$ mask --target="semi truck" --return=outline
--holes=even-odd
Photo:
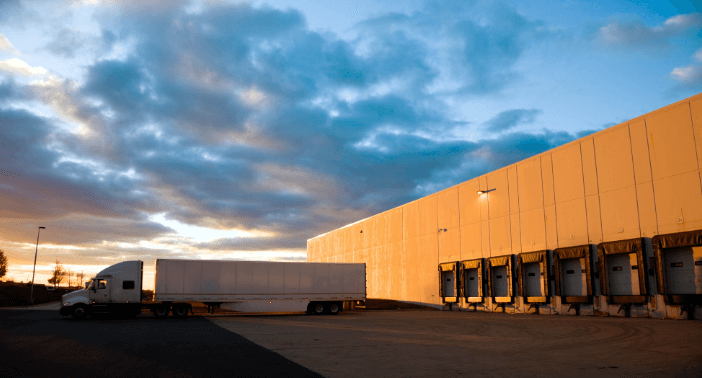
[[[75,319],[83,319],[95,313],[119,314],[125,316],[137,316],[144,310],[150,311],[158,318],[166,318],[171,314],[177,318],[186,318],[192,311],[192,302],[204,303],[210,311],[224,303],[288,301],[308,301],[307,314],[328,314],[335,315],[342,311],[344,302],[364,301],[366,297],[366,264],[350,263],[268,262],[260,261],[196,260],[157,259],[155,265],[155,282],[153,299],[142,296],[143,280],[143,261],[124,261],[104,269],[91,279],[85,289],[75,291],[62,296],[60,314],[64,316],[70,315]]]

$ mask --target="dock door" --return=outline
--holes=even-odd
[[[547,251],[524,253],[517,255],[517,274],[519,285],[519,295],[523,297],[526,303],[547,303],[549,296],[548,267],[548,255]]]
[[[608,296],[608,304],[647,304],[646,271],[643,258],[643,239],[637,238],[623,241],[600,243],[598,246],[600,281],[603,295]]]
[[[459,290],[457,262],[452,262],[448,263],[443,263],[439,264],[440,280],[440,295],[444,303],[454,303],[458,302]]]
[[[653,251],[657,269],[658,283],[658,293],[664,295],[667,303],[675,305],[702,305],[702,231],[694,231],[672,234],[658,235],[653,238]]]
[[[592,304],[593,294],[591,268],[591,255],[590,244],[585,245],[556,249],[553,254],[556,296],[560,296],[563,304]]]
[[[481,303],[484,301],[483,286],[483,275],[484,259],[480,258],[480,259],[467,260],[461,262],[462,267],[463,293],[466,303]]]
[[[513,301],[512,268],[513,265],[512,260],[514,255],[505,255],[507,256],[492,257],[487,259],[488,285],[489,295],[493,298],[496,303],[510,303]]]

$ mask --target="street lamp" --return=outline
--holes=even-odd
[[[33,291],[35,275],[36,264],[38,249],[38,244],[40,231],[41,229],[45,229],[45,227],[39,227],[38,230],[37,240],[35,252],[34,267],[33,269],[32,282],[30,293],[29,305],[30,304],[31,306],[34,302],[33,297]]]

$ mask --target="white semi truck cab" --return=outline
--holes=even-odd
[[[201,302],[211,308],[227,303],[262,301],[293,301],[310,300],[306,311],[311,314],[337,314],[342,311],[344,302],[364,301],[366,297],[366,264],[269,262],[213,260],[182,260],[160,259],[156,261],[155,291],[154,298],[145,298],[142,293],[143,281],[143,261],[126,261],[111,266],[101,271],[89,281],[86,288],[66,294],[62,297],[60,313],[65,316],[70,315],[76,319],[83,319],[94,313],[107,313],[125,316],[137,316],[145,309],[150,311],[157,317],[166,317],[171,313],[176,317],[185,318],[192,310],[191,302]]]

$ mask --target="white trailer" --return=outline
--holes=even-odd
[[[265,301],[309,301],[307,312],[311,314],[337,314],[342,311],[344,302],[364,301],[366,297],[366,264],[338,263],[312,263],[205,260],[183,260],[161,259],[156,261],[155,293],[152,301],[142,297],[143,261],[127,261],[108,267],[95,276],[86,289],[74,291],[63,296],[60,313],[82,319],[93,313],[101,312],[137,315],[144,309],[148,309],[157,317],[167,317],[170,312],[177,317],[185,317],[193,310],[189,302],[202,302],[211,309],[225,303]]]

